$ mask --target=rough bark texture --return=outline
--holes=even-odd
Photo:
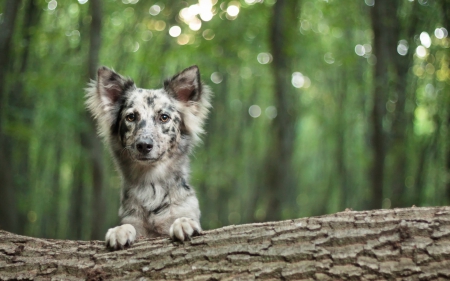
[[[434,207],[367,211],[361,212],[348,211],[326,216],[274,222],[234,226],[208,231],[184,244],[172,242],[168,239],[150,239],[140,240],[129,249],[115,252],[107,251],[101,241],[71,241],[38,239],[16,235],[0,230],[0,280],[23,279],[46,280],[54,279],[75,280],[134,280],[251,280],[255,279],[362,280],[445,280],[450,278],[450,207]]]

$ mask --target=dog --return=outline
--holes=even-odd
[[[184,241],[201,232],[199,203],[194,190],[189,183],[189,155],[204,133],[203,126],[209,112],[211,93],[210,89],[201,82],[199,68],[194,65],[164,81],[163,89],[143,89],[136,86],[132,79],[123,76],[106,67],[99,67],[97,81],[91,81],[86,90],[86,106],[97,122],[98,132],[109,148],[117,168],[122,178],[121,203],[119,214],[121,218],[121,225],[108,230],[105,238],[107,247],[114,249],[122,249],[133,244],[137,237],[152,237],[169,236],[175,240]]]

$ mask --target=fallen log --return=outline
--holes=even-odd
[[[0,280],[20,279],[25,280],[212,280],[294,279],[321,280],[437,280],[450,279],[450,207],[428,207],[365,211],[346,211],[329,215],[276,222],[229,226],[204,232],[186,243],[174,242],[167,238],[151,239],[140,239],[128,249],[117,251],[108,251],[102,241],[76,241],[43,239],[21,236],[0,230]]]

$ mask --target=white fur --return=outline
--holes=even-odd
[[[177,218],[171,226],[169,231],[171,239],[183,241],[190,239],[194,233],[195,232],[200,232],[201,230],[199,223],[190,218],[182,217],[181,218]]]
[[[123,225],[112,228],[110,228],[106,234],[105,240],[107,245],[115,249],[123,248],[124,246],[128,244],[129,245],[133,244],[136,238],[136,231],[134,227],[130,224],[123,224]]]

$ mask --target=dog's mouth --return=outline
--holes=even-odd
[[[157,157],[153,157],[142,155],[137,155],[137,157],[135,159],[141,162],[151,162],[149,163],[155,162],[161,159],[162,157],[165,153],[164,151],[162,154],[161,154]]]

